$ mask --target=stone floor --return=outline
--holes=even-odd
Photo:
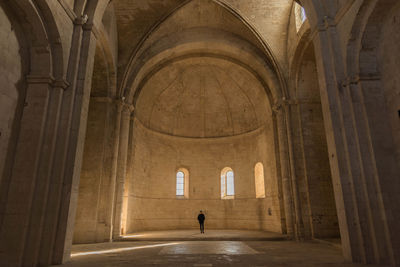
[[[74,245],[72,249],[71,262],[65,263],[65,267],[101,267],[148,266],[195,266],[199,267],[214,266],[299,266],[306,267],[321,266],[338,267],[363,266],[345,262],[338,247],[327,242],[310,241],[306,242],[297,242],[285,240],[282,236],[264,232],[244,231],[208,231],[201,237],[190,231],[169,231],[167,232],[147,232],[132,234],[127,241],[84,245]],[[228,237],[241,239],[241,241],[211,241],[207,238],[214,240],[221,239],[228,239]],[[251,239],[260,234],[262,238],[273,238],[269,241],[252,240]],[[152,239],[159,238],[164,240],[154,241],[142,241],[147,238]],[[177,240],[180,239],[195,239],[191,241]],[[133,238],[139,238],[134,241],[129,241]]]
[[[196,241],[200,240],[207,241],[269,241],[286,240],[286,236],[281,234],[271,232],[259,231],[233,230],[206,230],[204,234],[199,233],[199,230],[181,230],[159,231],[153,231],[139,232],[131,234],[125,235],[122,240],[127,241]]]

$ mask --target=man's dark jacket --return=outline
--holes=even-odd
[[[198,218],[199,223],[203,223],[205,219],[205,215],[204,214],[200,214],[199,213]]]

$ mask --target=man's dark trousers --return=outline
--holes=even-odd
[[[200,223],[200,229],[201,233],[204,233],[204,221],[198,223]]]

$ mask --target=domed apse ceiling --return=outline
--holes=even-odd
[[[161,68],[152,75],[142,87],[136,103],[136,116],[143,125],[152,130],[171,135],[186,137],[218,137],[238,135],[255,130],[264,124],[269,108],[265,89],[256,77],[245,68],[225,59],[209,57],[194,57],[173,62]]]

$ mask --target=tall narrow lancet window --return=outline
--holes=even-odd
[[[189,173],[186,169],[182,168],[176,172],[176,194],[177,198],[188,198],[189,194]]]
[[[179,196],[184,196],[184,173],[182,171],[178,171],[176,175],[176,195]]]
[[[263,164],[260,162],[258,162],[255,166],[255,184],[256,198],[265,198],[265,182]]]
[[[303,7],[297,3],[295,3],[294,11],[295,13],[296,25],[297,31],[299,31],[301,27],[306,20],[307,18],[306,13],[304,7]]]
[[[223,169],[221,173],[221,199],[233,199],[235,194],[234,185],[234,173],[232,169],[228,167],[227,167]]]

